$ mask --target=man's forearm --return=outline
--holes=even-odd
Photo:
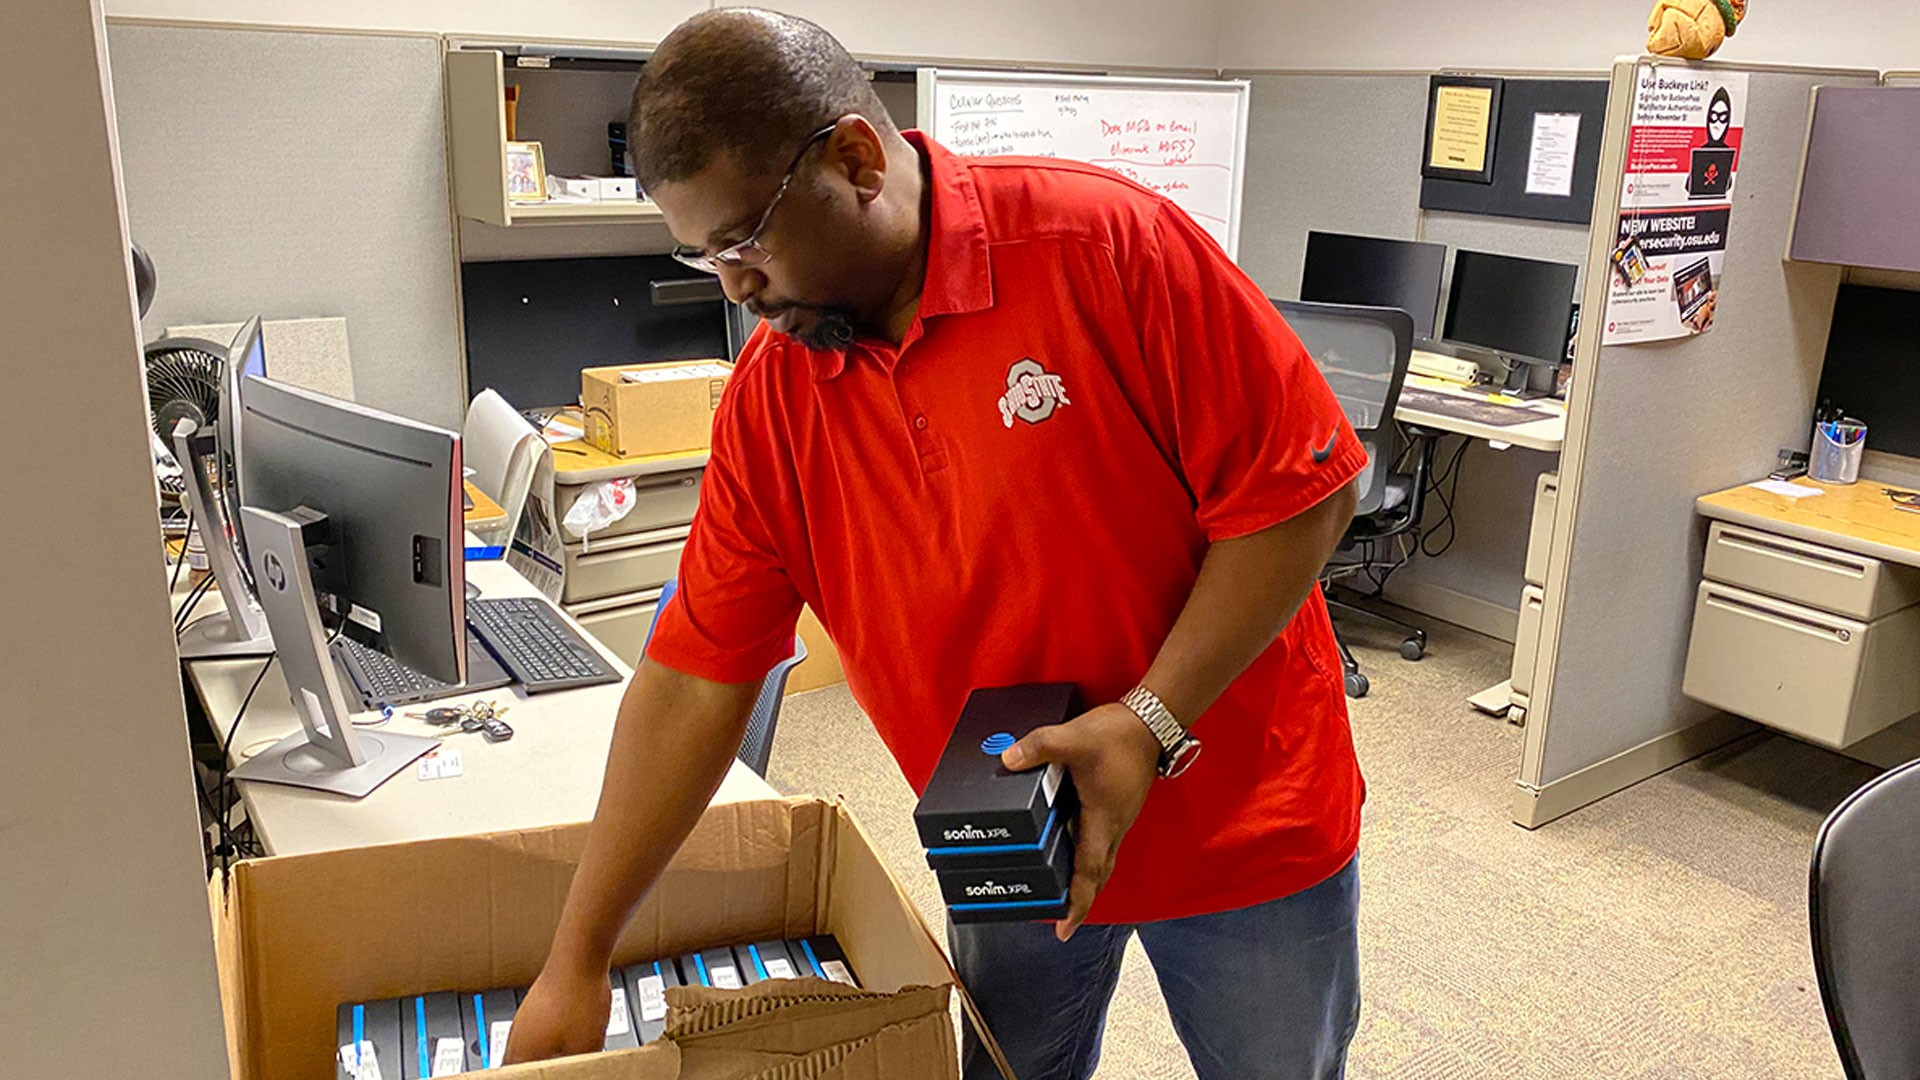
[[[1181,722],[1190,726],[1283,630],[1299,610],[1352,517],[1357,498],[1351,482],[1302,514],[1259,532],[1211,545],[1184,609],[1143,681]]]
[[[728,772],[760,684],[725,685],[698,679],[644,660],[624,695],[614,730],[602,790],[583,856],[568,896],[548,964],[575,967],[604,967],[629,916],[694,826]]]

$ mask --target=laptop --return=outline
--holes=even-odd
[[[1713,290],[1713,282],[1709,261],[1705,256],[1675,273],[1673,280],[1674,296],[1683,321],[1691,320]]]

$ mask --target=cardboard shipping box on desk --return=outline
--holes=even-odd
[[[726,943],[834,934],[862,981],[862,991],[817,979],[762,982],[738,991],[672,987],[665,1038],[643,1047],[498,1069],[502,1080],[746,1080],[777,1075],[795,1080],[958,1079],[957,1047],[947,1005],[956,983],[944,954],[864,833],[842,805],[808,797],[710,807],[624,932],[613,957],[617,966]],[[587,832],[581,824],[243,861],[209,885],[232,1071],[235,1080],[328,1080],[335,1075],[336,1008],[341,1002],[530,984],[543,964]]]
[[[590,368],[582,370],[581,402],[587,442],[610,454],[625,457],[704,450],[710,448],[713,418],[734,365],[724,360],[710,359]]]

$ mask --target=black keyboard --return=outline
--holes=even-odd
[[[542,599],[517,597],[473,600],[466,605],[469,627],[529,694],[619,681],[621,676]]]
[[[468,678],[464,685],[449,685],[423,674],[380,651],[343,637],[333,643],[332,648],[341,669],[360,698],[360,707],[373,710],[383,704],[397,706],[415,704],[455,695],[506,686],[513,681],[512,677],[494,658],[469,627],[467,634]]]

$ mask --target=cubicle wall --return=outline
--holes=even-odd
[[[1446,244],[1451,252],[1463,248],[1583,265],[1588,231],[1578,225],[1421,210],[1419,162],[1430,73],[1273,73],[1229,71],[1225,76],[1250,79],[1252,87],[1240,264],[1271,296],[1297,297],[1306,233],[1313,229],[1421,239]],[[1538,475],[1555,467],[1556,455],[1473,442],[1466,449],[1454,513],[1455,540],[1440,559],[1418,557],[1392,579],[1388,596],[1409,607],[1511,641],[1514,636],[1533,496]],[[1445,510],[1430,498],[1427,522],[1437,523]],[[1596,72],[1561,74],[1555,78],[1605,77]],[[1458,443],[1449,438],[1442,451],[1450,457]]]
[[[1745,133],[1716,323],[1711,332],[1692,339],[1626,347],[1600,347],[1607,260],[1615,227],[1634,63],[1616,65],[1595,227],[1588,255],[1581,330],[1533,699],[1513,815],[1521,824],[1538,825],[1749,730],[1748,725],[1685,699],[1680,690],[1705,531],[1693,508],[1697,496],[1765,475],[1779,446],[1805,444],[1839,270],[1783,261],[1814,85],[1874,85],[1874,73],[1704,65],[1717,71],[1750,71]]]
[[[289,31],[115,21],[109,27],[109,51],[131,234],[152,256],[159,276],[155,303],[144,325],[150,339],[166,325],[234,322],[256,313],[272,318],[345,317],[358,396],[364,403],[431,422],[457,425],[461,419],[460,362],[446,166],[439,39],[429,35]]]

